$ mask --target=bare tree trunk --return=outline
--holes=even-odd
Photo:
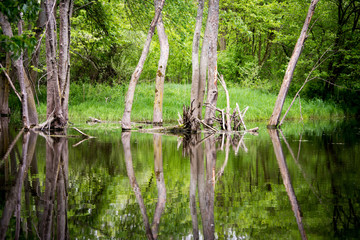
[[[199,56],[199,48],[201,33],[202,22],[204,5],[204,0],[199,0],[198,3],[198,7],[196,21],[195,29],[194,33],[192,51],[192,76],[191,97],[190,108],[195,110],[193,112],[193,117],[196,118],[199,116],[199,110],[200,112],[201,108],[199,105],[201,100],[199,98],[200,75]],[[200,128],[198,121],[192,121],[191,129],[192,131],[196,131]]]
[[[2,71],[0,74],[0,115],[1,117],[8,116],[10,115],[10,111],[8,102],[9,98],[9,94],[10,88],[9,83],[4,73]],[[8,53],[6,53],[6,65],[5,63],[7,73],[9,73],[10,62],[10,58]]]
[[[207,94],[207,103],[215,107],[217,103],[218,92],[217,85],[217,39],[218,35],[219,15],[219,0],[209,0],[209,14],[207,24],[210,30],[209,39],[208,65],[208,71]],[[215,109],[208,105],[205,112],[205,121],[207,125],[213,126],[213,119],[215,116]]]
[[[70,19],[72,12],[72,8],[73,2],[70,0],[64,0],[60,1],[60,18],[59,41],[59,61],[57,61],[57,38],[56,21],[55,17],[56,13],[56,2],[53,0],[49,0],[45,2],[46,17],[48,22],[46,30],[46,44],[47,78],[47,118],[55,117],[52,123],[52,128],[61,128],[65,127],[68,121],[68,103],[70,79],[69,80],[70,62],[69,54],[70,44]]]
[[[122,119],[122,129],[125,130],[130,130],[131,128],[131,113],[134,96],[136,84],[142,72],[144,63],[146,59],[147,55],[149,51],[150,45],[155,28],[156,25],[160,16],[165,0],[160,0],[159,7],[155,10],[155,15],[150,25],[150,26],[145,44],[140,58],[138,64],[133,73],[131,78],[125,100],[125,106],[124,113]]]
[[[60,0],[60,16],[59,43],[59,74],[60,90],[62,113],[67,123],[68,120],[68,108],[70,84],[70,19],[72,15],[73,5],[73,0]]]
[[[22,103],[22,115],[23,113],[22,119],[24,126],[28,128],[32,125],[36,125],[38,122],[38,118],[36,110],[36,107],[34,99],[34,94],[32,90],[31,83],[28,78],[24,70],[23,61],[23,52],[17,60],[13,60],[13,64],[16,72],[19,83],[20,83]],[[13,35],[12,29],[7,17],[0,12],[0,24],[3,30],[3,34],[11,38]],[[18,32],[20,36],[22,33],[22,20],[20,20],[18,24]],[[14,53],[10,52],[10,57]]]
[[[166,36],[164,25],[162,19],[162,15],[161,12],[156,26],[158,34],[160,46],[160,57],[158,65],[158,68],[156,76],[155,97],[154,104],[153,123],[156,125],[162,125],[163,121],[163,99],[164,85],[165,75],[169,54],[169,45],[167,35]],[[159,8],[160,0],[154,0],[155,10]]]
[[[297,62],[301,54],[305,41],[307,37],[307,31],[317,4],[319,0],[312,0],[305,20],[301,33],[295,46],[284,77],[283,82],[278,95],[274,108],[273,112],[268,124],[268,127],[272,128],[276,128],[278,126],[281,113],[285,100],[288,91],[293,75]]]

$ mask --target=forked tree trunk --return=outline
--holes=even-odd
[[[218,93],[217,84],[217,39],[218,35],[219,15],[219,0],[210,0],[209,11],[209,15],[207,23],[209,26],[210,31],[209,32],[209,41],[208,64],[208,71],[207,94],[207,98],[206,102],[211,105],[216,106],[217,102]],[[215,113],[215,109],[208,105],[206,108],[205,116],[205,120],[206,124],[212,126],[214,121]]]
[[[70,36],[70,19],[72,11],[72,6],[73,2],[70,0],[64,0],[60,1],[60,18],[59,41],[59,57],[57,62],[57,38],[56,21],[55,17],[56,13],[56,2],[52,0],[45,1],[46,18],[48,22],[46,30],[46,51],[47,73],[47,119],[55,118],[51,123],[51,128],[61,128],[65,127],[68,121],[68,104],[70,77],[69,72],[70,60],[69,56]]]
[[[199,48],[201,32],[204,4],[204,0],[199,0],[198,3],[198,8],[197,12],[196,23],[194,33],[192,51],[192,77],[191,96],[190,109],[194,109],[193,114],[194,118],[199,116],[199,112],[201,108],[199,105],[200,104],[199,93],[200,78],[199,77],[200,73],[199,64]],[[199,127],[199,123],[196,121],[192,121],[191,130],[193,131],[197,131]]]
[[[122,119],[122,129],[125,130],[130,130],[131,128],[131,113],[136,85],[139,78],[142,72],[145,61],[149,51],[151,41],[154,33],[155,27],[157,23],[161,13],[165,0],[160,0],[159,7],[155,10],[155,15],[150,25],[149,31],[148,32],[146,41],[140,58],[137,66],[131,77],[128,90],[125,99],[125,106],[124,113]]]
[[[307,37],[307,31],[317,4],[319,0],[312,0],[305,20],[301,33],[296,44],[287,68],[277,99],[275,103],[274,109],[271,117],[267,126],[271,128],[275,128],[278,126],[281,113],[285,100],[288,91],[293,75],[297,62],[301,54],[304,43]]]
[[[160,14],[157,24],[157,30],[159,39],[160,47],[160,57],[158,65],[158,69],[156,75],[155,97],[154,104],[153,123],[156,125],[162,125],[163,121],[163,98],[164,86],[165,74],[168,60],[169,52],[169,45],[167,35],[166,36],[164,25],[162,19],[162,14]],[[159,8],[160,0],[154,0],[155,10]]]

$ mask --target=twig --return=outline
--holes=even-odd
[[[236,108],[238,112],[240,118],[240,122],[241,121],[243,125],[245,130],[247,130],[247,129],[244,122],[243,117],[240,111],[240,109],[238,103],[236,103]]]
[[[231,127],[230,112],[230,106],[229,93],[227,89],[226,84],[224,80],[223,75],[220,75],[218,79],[224,89],[226,97],[227,104],[226,111],[226,127],[228,127],[223,129],[226,130],[231,131]]]
[[[21,97],[19,93],[16,89],[12,81],[11,80],[11,79],[7,73],[4,69],[5,69],[0,62],[0,67],[1,67],[5,75],[8,80],[10,85],[19,99],[21,103],[22,101]]]
[[[195,118],[197,121],[201,123],[206,127],[214,131],[215,132],[219,131],[218,130],[210,126],[203,121],[197,118]]]

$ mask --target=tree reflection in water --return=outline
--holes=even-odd
[[[303,225],[301,212],[300,209],[294,190],[293,186],[292,186],[290,177],[286,162],[285,155],[284,155],[279,136],[279,131],[282,131],[280,130],[272,129],[268,129],[269,134],[271,138],[273,144],[274,150],[279,167],[285,188],[289,198],[297,223],[301,236],[302,239],[307,239],[306,233]]]
[[[3,179],[4,185],[11,185],[10,190],[7,191],[5,203],[0,222],[0,239],[18,239],[24,237],[30,239],[68,239],[67,209],[68,161],[68,140],[65,138],[53,138],[48,136],[44,136],[47,142],[46,151],[46,163],[45,192],[41,193],[35,149],[38,135],[31,130],[23,132],[22,155],[14,153],[19,153],[15,140],[13,144],[4,144],[10,142],[10,135],[6,126],[2,125],[1,130],[1,141],[2,148],[0,154],[4,163],[1,167],[7,177],[10,173],[15,176],[14,181],[9,181],[6,177]],[[5,145],[13,148],[10,154],[4,160]],[[16,223],[15,227],[9,224],[14,214]],[[11,160],[12,169],[8,168],[8,160]],[[19,212],[27,214],[21,216]],[[35,208],[29,207],[35,204]],[[25,211],[21,209],[25,207]],[[56,228],[56,232],[52,231]]]
[[[144,201],[141,194],[141,190],[136,180],[136,179],[133,167],[131,151],[130,142],[131,136],[131,132],[123,132],[121,138],[124,151],[125,158],[126,168],[130,183],[132,187],[141,212],[145,228],[147,239],[157,239],[158,235],[158,232],[161,216],[164,210],[166,201],[166,191],[163,170],[162,147],[161,139],[162,141],[161,134],[154,134],[153,140],[154,142],[154,168],[156,178],[158,193],[158,200],[155,211],[153,221],[151,227],[148,217]]]

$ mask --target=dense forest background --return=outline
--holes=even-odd
[[[218,47],[218,71],[229,85],[250,88],[254,88],[276,93],[279,89],[290,57],[304,21],[310,1],[298,0],[222,0],[220,4]],[[71,83],[107,84],[111,86],[115,84],[127,85],[141,53],[149,25],[154,15],[154,2],[149,0],[80,0],[74,2],[73,14],[71,20],[71,46],[70,50],[71,60]],[[301,97],[332,101],[347,109],[349,113],[358,113],[360,84],[359,80],[360,70],[359,60],[360,54],[360,33],[359,28],[360,0],[321,0],[318,4],[304,48],[296,69],[289,94],[294,95],[302,85],[317,62],[322,63],[312,73],[307,84],[301,93]],[[197,5],[197,1],[167,0],[163,9],[163,19],[170,46],[170,53],[166,76],[166,82],[190,84],[192,71],[191,52]],[[36,29],[31,27],[36,25],[41,2],[28,1],[34,3],[25,5],[26,20],[24,29],[32,29],[11,40],[1,35],[1,47],[3,53],[5,48],[15,48],[28,47],[28,55],[36,46]],[[159,43],[155,35],[140,80],[142,82],[154,82],[160,53]],[[36,86],[46,85],[46,72],[45,43],[39,47],[41,51],[38,67],[33,65],[27,60],[26,71],[37,70]],[[207,13],[207,6],[205,5],[205,17]],[[0,58],[5,59],[5,53]]]

